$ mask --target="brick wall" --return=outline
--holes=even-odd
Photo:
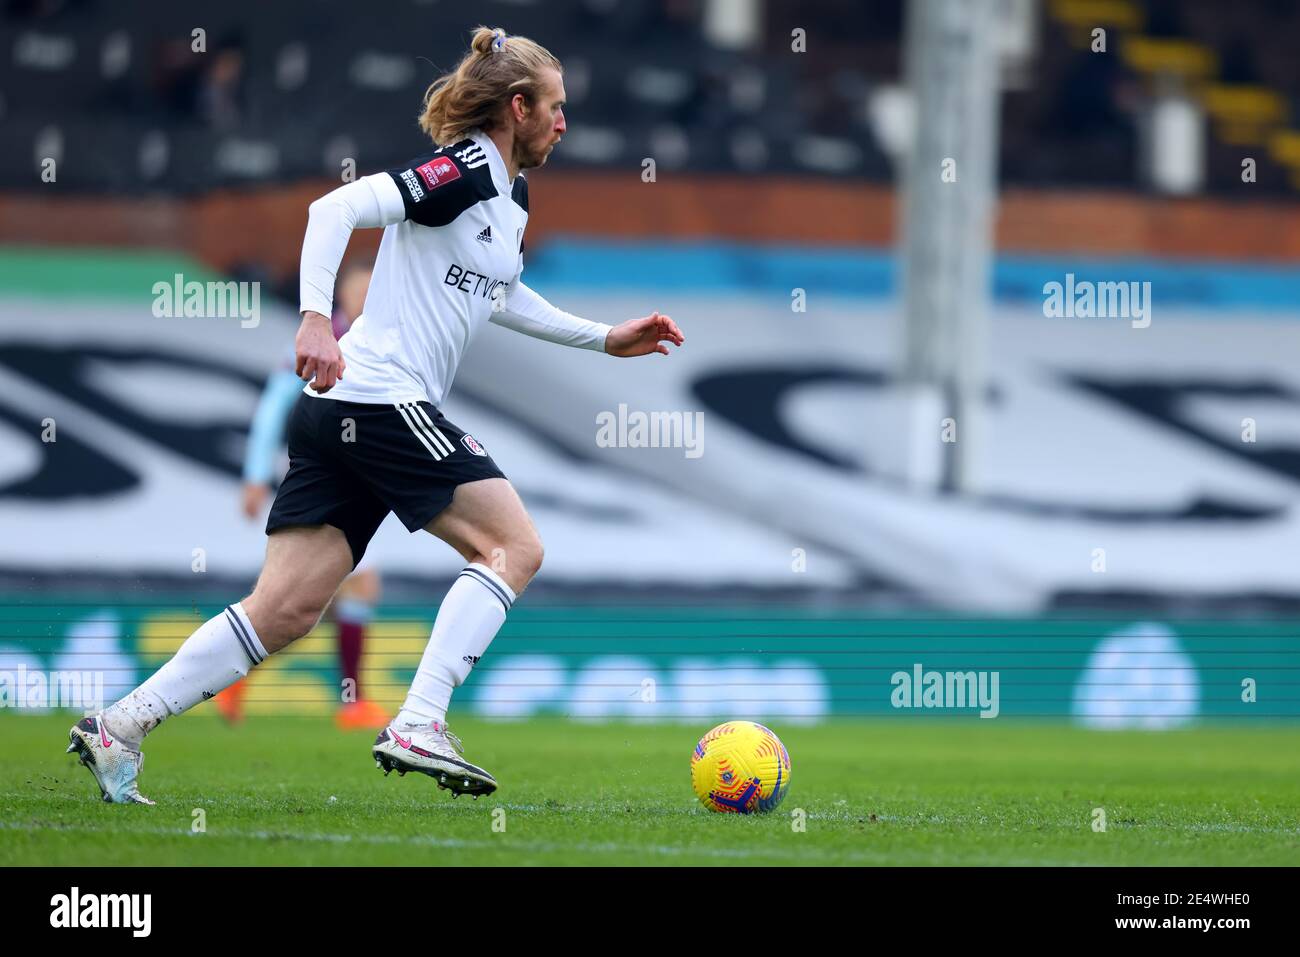
[[[776,243],[891,245],[894,234],[895,206],[892,188],[874,184],[774,178],[684,177],[643,184],[637,174],[541,172],[531,176],[529,244],[537,249],[551,233],[638,238],[717,238]],[[324,180],[285,186],[220,191],[189,199],[127,199],[0,194],[0,243],[181,247],[220,270],[245,262],[261,262],[280,279],[296,272],[308,204],[335,184]],[[1020,191],[1003,194],[997,230],[999,247],[1008,251],[1064,254],[1169,256],[1300,264],[1300,203],[1241,202],[1201,199],[1158,199],[1118,193]],[[360,230],[354,238],[349,254],[372,256],[378,248],[379,230]]]

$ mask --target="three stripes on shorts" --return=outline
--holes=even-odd
[[[426,411],[415,402],[395,403],[395,407],[417,438],[437,461],[455,452],[454,446],[434,423]]]

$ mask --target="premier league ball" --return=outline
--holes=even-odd
[[[788,752],[776,735],[766,727],[749,721],[730,721],[713,728],[697,743],[691,759],[693,789],[705,807],[718,812],[748,813],[769,812],[779,805],[788,790],[791,768]]]

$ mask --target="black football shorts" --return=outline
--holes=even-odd
[[[411,533],[423,528],[449,504],[458,485],[489,478],[505,477],[480,443],[450,422],[430,403],[372,404],[343,401],[303,393],[295,403],[286,427],[290,468],[277,493],[267,521],[267,534],[283,527],[333,525],[343,531],[350,546],[355,567],[384,518],[393,511]]]

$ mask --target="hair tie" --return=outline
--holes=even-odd
[[[504,48],[506,40],[505,32],[498,28],[494,33],[494,37],[492,43],[492,48],[493,52],[501,52]]]

